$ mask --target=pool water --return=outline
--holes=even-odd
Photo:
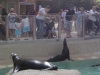
[[[100,75],[100,66],[96,67],[90,67],[91,65],[100,64],[100,59],[92,59],[88,60],[79,60],[72,62],[74,61],[67,61],[52,63],[58,66],[60,70],[61,69],[68,69],[68,70],[72,69],[76,69],[80,71],[82,75]],[[0,69],[0,75],[5,75],[11,68],[12,67],[8,68]]]
[[[5,75],[13,68],[9,67],[11,68],[6,68],[0,69],[0,75]]]

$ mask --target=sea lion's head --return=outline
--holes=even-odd
[[[67,42],[65,37],[64,39],[63,44],[64,47],[67,46]]]
[[[14,53],[11,53],[11,55],[14,62],[16,59],[19,59],[18,55]]]

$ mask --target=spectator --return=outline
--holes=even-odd
[[[6,32],[5,27],[5,23],[0,16],[0,40],[5,40],[6,38]]]
[[[52,17],[49,22],[48,26],[48,30],[49,34],[48,32],[48,38],[58,37],[57,36],[55,30],[55,22],[54,24],[55,19]]]
[[[50,19],[51,18],[47,17],[46,16],[43,28],[43,38],[48,38],[49,30],[49,25]]]
[[[30,24],[29,20],[24,13],[22,16],[22,22],[24,35],[26,38],[23,40],[28,40],[28,35],[29,37],[28,33],[30,30]]]
[[[67,33],[66,31],[67,35],[66,37],[69,38],[71,37],[72,23],[73,17],[75,14],[75,12],[73,8],[73,5],[70,5],[70,6],[67,13],[66,14],[66,29]]]
[[[29,21],[30,23],[31,35],[33,31],[33,16],[37,14],[36,13],[34,9],[34,6],[30,6],[30,8],[27,14],[28,16],[29,14]]]
[[[96,10],[96,6],[93,6],[89,13],[89,19],[88,24],[89,22],[88,27],[90,35],[94,36],[92,35],[94,35],[94,30],[95,32],[94,27],[96,27],[97,29],[98,24],[96,16],[97,17],[98,16],[98,12]]]
[[[47,15],[47,12],[51,11],[50,10],[50,6],[45,7],[47,8],[41,8],[39,11],[38,15],[36,17],[37,30],[37,39],[39,39],[43,38],[43,30],[44,20]]]
[[[85,12],[83,7],[80,7],[80,11],[76,12],[76,25],[77,35],[78,37],[82,37],[82,24],[83,16],[87,15],[86,14],[86,12]]]
[[[2,20],[5,21],[6,21],[7,13],[5,8],[3,8],[2,11]]]
[[[14,33],[15,29],[15,20],[17,15],[14,11],[14,8],[12,8],[11,7],[10,12],[8,15],[9,26],[10,36],[10,40],[13,40],[12,37]]]
[[[96,26],[97,27],[95,31],[95,35],[97,35],[100,29],[99,23],[100,21],[100,8],[97,9],[98,15],[96,17],[97,21]]]
[[[30,8],[28,12],[27,11],[27,15],[35,15],[35,11],[33,6],[30,6]]]
[[[80,7],[77,7],[76,12],[79,12],[80,11]]]
[[[16,18],[15,26],[15,30],[16,40],[21,40],[19,39],[22,33],[21,31],[22,27],[22,24],[20,18]]]

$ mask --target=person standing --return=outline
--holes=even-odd
[[[10,34],[10,40],[13,40],[12,37],[14,33],[15,29],[15,20],[17,15],[14,11],[14,8],[12,8],[11,7],[10,12],[8,15],[9,28]]]
[[[93,27],[99,28],[98,27],[99,25],[97,24],[99,24],[97,20],[98,12],[96,10],[96,6],[93,6],[91,10],[89,12],[89,17],[88,24],[89,22],[88,27],[90,36],[93,36],[94,35],[94,31],[95,31]]]
[[[30,6],[30,8],[27,14],[29,17],[30,26],[31,32],[30,34],[32,34],[33,30],[33,21],[34,17],[33,17],[36,13],[34,9],[34,6]]]
[[[41,8],[39,11],[37,16],[36,17],[37,30],[37,36],[36,34],[37,38],[38,39],[42,39],[43,37],[43,28],[45,17],[47,16],[47,12],[51,11],[50,10],[50,6],[46,6],[45,8]]]
[[[19,40],[21,39],[19,39],[22,33],[21,28],[22,30],[22,24],[20,18],[16,18],[15,27],[15,29],[16,41]]]
[[[6,32],[5,27],[5,23],[1,18],[0,16],[0,41],[1,39],[4,40],[6,39]]]
[[[22,20],[23,30],[25,38],[24,40],[28,40],[29,34],[28,36],[28,32],[30,32],[30,24],[29,20],[24,13],[22,16]]]
[[[66,14],[66,29],[67,33],[66,31],[67,35],[66,37],[68,38],[71,38],[71,34],[72,26],[72,21],[75,14],[75,12],[73,8],[73,7],[72,3],[69,7],[69,8]]]
[[[2,9],[2,14],[1,14],[2,16],[2,20],[5,22],[6,21],[7,13],[5,8]]]
[[[76,25],[77,35],[78,37],[82,37],[82,26],[83,28],[82,23],[83,17],[85,17],[87,13],[85,12],[83,7],[80,7],[80,11],[76,12]]]
[[[27,15],[34,15],[35,13],[34,6],[30,6],[30,8],[27,13]]]

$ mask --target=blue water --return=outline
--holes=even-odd
[[[80,71],[82,75],[100,75],[100,66],[96,67],[90,67],[91,65],[100,64],[100,59],[93,59],[95,60],[91,59],[92,60],[78,60],[74,62],[72,61],[67,61],[52,63],[58,66],[60,70],[61,69],[68,69],[68,70],[72,69],[76,69]],[[12,68],[3,68],[5,69],[0,69],[0,75],[4,75]]]

